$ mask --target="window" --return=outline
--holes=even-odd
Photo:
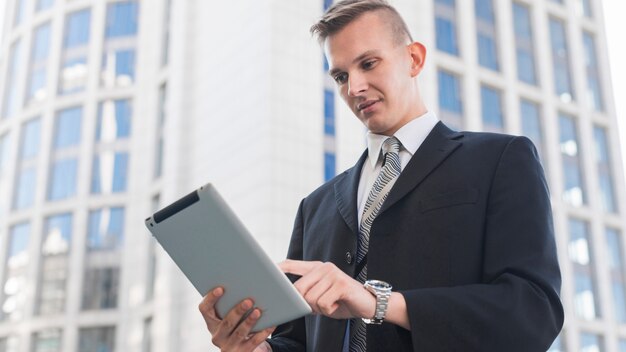
[[[105,267],[101,268],[89,268],[85,270],[83,287],[82,310],[108,309],[113,309],[117,307],[119,283],[119,268],[115,267]]]
[[[439,69],[438,74],[438,99],[441,117],[443,121],[451,127],[457,129],[461,129],[463,122],[463,105],[459,77],[455,75]]]
[[[9,54],[9,61],[7,74],[6,87],[16,87],[19,81],[19,72],[21,71],[22,57],[21,40],[18,40],[12,44]],[[12,116],[16,113],[16,109],[18,105],[18,89],[5,89],[3,90],[5,91],[3,107],[2,117],[7,118]]]
[[[41,248],[41,276],[38,294],[37,310],[39,315],[46,315],[62,313],[65,307],[66,285],[68,277],[69,263],[69,258],[72,230],[72,215],[69,213],[52,216],[46,219],[44,233]]]
[[[623,268],[624,266],[621,236],[617,230],[608,227],[605,231],[608,257],[608,262],[610,271],[609,274],[615,307],[614,312],[616,320],[620,323],[626,323],[626,302],[625,279]]]
[[[33,352],[62,352],[62,333],[61,329],[47,329],[33,334]]]
[[[87,78],[87,59],[90,30],[90,10],[86,9],[71,13],[66,17],[63,47],[61,58],[61,69],[59,81],[59,94],[68,94],[80,92],[85,89]]]
[[[112,50],[104,54],[102,64],[102,85],[106,87],[112,87],[116,86],[121,87],[129,86],[133,83],[135,75],[135,49],[121,49],[119,50]]]
[[[47,65],[47,61],[49,53],[50,37],[50,23],[47,23],[40,26],[35,30],[31,54],[26,102],[40,101],[46,99],[46,87]]]
[[[592,34],[585,31],[583,34],[583,40],[585,55],[584,54],[586,75],[587,81],[587,101],[590,107],[598,111],[603,110],[603,102],[597,58],[595,44],[595,40]]]
[[[602,337],[599,335],[590,333],[582,332],[580,336],[580,352],[599,352],[605,350]]]
[[[79,342],[78,351],[83,352],[113,352],[115,344],[115,328],[111,326],[101,327],[81,328],[79,331]]]
[[[36,12],[42,11],[45,10],[50,9],[54,3],[54,0],[37,0],[36,5]]]
[[[612,171],[607,134],[605,129],[598,126],[594,126],[595,156],[598,173],[599,187],[602,200],[602,205],[605,211],[610,212],[616,212],[617,210],[613,185]]]
[[[592,252],[588,225],[586,222],[576,219],[569,219],[569,233],[570,237],[568,247],[568,252],[574,271],[574,283],[575,287],[574,304],[574,310],[577,317],[588,320],[592,320],[600,316],[596,298],[595,277],[595,266]]]
[[[496,32],[496,28],[493,5],[493,0],[475,0],[475,8],[477,32],[478,54],[479,55],[478,60],[481,66],[497,71],[499,69],[497,43]]]
[[[590,18],[594,15],[593,14],[591,6],[591,0],[579,0],[578,7],[579,5],[579,12],[584,16]]]
[[[95,156],[93,162],[91,192],[95,194],[104,194],[117,193],[126,191],[127,182],[128,154],[124,152],[117,152],[107,151]]]
[[[22,136],[20,152],[20,157],[22,161],[36,157],[38,155],[39,151],[41,131],[41,123],[39,118],[36,118],[24,123],[22,131]]]
[[[9,135],[10,134],[6,133],[2,135],[0,135],[0,179],[2,178],[4,171],[6,168],[8,163],[9,157]]]
[[[16,27],[21,24],[24,19],[26,11],[27,0],[16,0],[15,3],[14,25],[14,27]]]
[[[626,340],[624,339],[620,339],[619,341],[618,352],[626,352]]]
[[[455,0],[435,0],[435,11],[436,41],[437,49],[452,55],[459,56],[459,51],[457,38],[456,17],[456,7]]]
[[[48,195],[48,200],[60,200],[72,197],[76,194],[77,176],[78,161],[74,158],[65,158],[57,160],[52,164],[51,171]]]
[[[520,102],[520,112],[522,129],[522,133],[526,136],[530,138],[537,149],[539,154],[542,159],[543,163],[545,163],[544,150],[544,142],[543,133],[539,111],[539,107],[536,103],[523,99]]]
[[[82,110],[82,107],[75,107],[60,111],[57,115],[55,126],[54,141],[54,149],[60,149],[77,145],[80,143],[80,134]]]
[[[124,208],[118,207],[112,207],[95,210],[90,212],[89,217],[87,248],[89,251],[104,250],[116,250],[121,248],[124,236]]]
[[[127,138],[130,134],[131,127],[132,107],[131,101],[127,99],[125,100],[106,101],[99,104],[96,132],[96,140],[99,142],[110,142],[120,139]]]
[[[567,350],[563,347],[561,335],[559,335],[553,342],[553,343],[547,352],[564,352]]]
[[[10,228],[8,248],[5,271],[4,283],[2,292],[4,295],[0,313],[0,320],[10,320],[14,321],[23,319],[23,311],[27,294],[27,273],[29,258],[28,247],[30,232],[30,223],[26,222],[15,225]]]
[[[532,27],[530,17],[530,11],[527,5],[514,2],[512,6],[513,13],[516,49],[517,67],[517,75],[519,80],[529,84],[536,85],[536,77]]]
[[[571,82],[570,71],[570,62],[564,26],[563,22],[554,18],[550,18],[549,24],[551,40],[552,56],[552,61],[554,73],[555,92],[563,102],[571,102],[574,98],[574,94]]]
[[[586,203],[586,199],[580,150],[576,123],[573,117],[561,113],[559,116],[560,140],[560,147],[562,163],[562,171],[564,179],[564,184],[563,197],[565,201],[574,206],[581,206]]]
[[[34,203],[35,198],[36,180],[36,171],[34,167],[28,167],[22,169],[17,177],[13,202],[13,208],[17,210],[31,207]]]
[[[105,34],[106,38],[110,38],[136,35],[137,31],[138,5],[137,1],[124,1],[120,2],[115,2],[107,4],[107,12],[105,30]]]
[[[169,61],[169,45],[170,41],[171,21],[171,14],[172,0],[165,0],[166,4],[165,6],[163,26],[163,36],[161,56],[161,62],[162,66],[166,66]]]
[[[497,90],[481,84],[481,105],[483,126],[484,130],[501,132],[504,128],[504,123],[503,112],[501,104],[501,93]]]

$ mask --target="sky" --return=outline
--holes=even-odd
[[[623,17],[626,12],[626,0],[601,0],[603,5],[603,9],[605,20],[609,58],[613,88],[613,96],[615,101],[616,115],[618,118],[619,127],[621,138],[621,154],[623,158],[622,167],[626,170],[626,82],[626,69],[625,64],[618,63],[626,63],[626,45],[623,44],[623,36],[626,31],[626,22]],[[7,0],[0,0],[0,37],[1,39],[4,26],[4,8]],[[0,60],[5,60],[5,58],[0,58]]]

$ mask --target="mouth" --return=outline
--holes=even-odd
[[[381,100],[367,100],[367,101],[357,104],[356,108],[357,108],[358,111],[366,111],[375,104],[379,102]]]

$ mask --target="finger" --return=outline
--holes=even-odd
[[[252,347],[257,347],[261,344],[272,334],[276,327],[272,327],[263,330],[254,334],[250,336],[249,343]]]
[[[224,289],[221,287],[216,287],[207,293],[201,302],[198,307],[204,319],[207,324],[209,331],[213,332],[213,329],[216,324],[219,323],[220,318],[217,313],[215,309],[215,305],[219,299],[224,293]]]
[[[216,332],[213,336],[214,344],[219,346],[223,341],[227,341],[230,336],[231,336],[244,315],[253,307],[253,301],[250,299],[245,299],[238,304],[229,311],[221,322],[220,322]]]
[[[338,270],[335,265],[329,262],[317,264],[313,270],[304,275],[293,284],[301,294],[301,295],[305,296],[311,288],[319,283],[323,279],[328,277],[333,274],[333,271]]]
[[[305,261],[291,260],[288,259],[278,264],[279,268],[284,272],[302,276],[308,273],[313,270],[322,263],[318,262]]]
[[[302,293],[303,297],[311,307],[314,313],[320,314],[323,312],[320,308],[318,303],[320,298],[330,289],[333,284],[332,280],[329,279],[328,276],[321,276],[319,281],[310,286],[306,292]]]

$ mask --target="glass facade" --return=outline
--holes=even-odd
[[[616,229],[608,228],[605,231],[606,242],[607,246],[606,248],[608,255],[609,273],[611,285],[611,290],[614,302],[614,309],[615,319],[620,323],[626,323],[626,298],[624,268],[624,262],[622,248],[622,238],[620,233]]]
[[[438,92],[439,114],[441,119],[452,128],[459,130],[462,129],[463,123],[463,107],[462,94],[460,86],[460,78],[456,75],[443,70],[438,70]]]
[[[57,115],[55,126],[54,139],[54,149],[61,149],[78,145],[80,142],[80,138],[82,114],[82,107],[75,107],[60,111]]]
[[[608,212],[616,212],[617,208],[613,183],[612,170],[607,133],[605,128],[594,125],[595,158],[598,175],[599,187],[603,209]]]
[[[111,326],[105,326],[103,327],[93,327],[80,329],[79,334],[79,338],[78,351],[83,352],[113,352],[115,345],[115,327]]]
[[[503,132],[504,128],[504,119],[501,98],[501,92],[493,88],[483,85],[481,87],[481,105],[483,129],[487,131],[498,132]]]
[[[76,195],[78,161],[74,158],[63,158],[55,161],[52,165],[50,171],[48,194],[47,199],[52,201],[66,199]]]
[[[8,240],[8,250],[6,253],[4,280],[1,293],[2,303],[0,311],[0,320],[6,320],[15,321],[23,319],[25,301],[27,297],[28,272],[27,271],[30,260],[28,250],[31,228],[30,223],[25,222],[14,225],[10,228]]]
[[[456,1],[454,0],[435,0],[435,20],[436,42],[437,49],[443,52],[457,56],[459,55],[459,47],[457,38]]]
[[[118,297],[120,271],[118,267],[99,267],[97,268],[87,268],[85,271],[83,286],[82,310],[90,310],[113,309],[117,307]]]
[[[536,85],[536,76],[533,34],[530,15],[530,10],[527,5],[516,2],[512,3],[516,50],[517,76],[520,81],[530,84]]]
[[[124,152],[116,152],[108,151],[106,152],[102,152],[94,157],[93,164],[91,188],[91,192],[95,194],[104,194],[117,193],[126,191],[127,184],[128,154]]]
[[[69,268],[69,257],[72,234],[72,213],[66,213],[48,217],[45,222],[44,235],[43,233],[41,248],[41,257],[40,278],[37,302],[38,315],[50,315],[63,313],[65,308],[66,290]]]
[[[599,70],[597,61],[595,41],[594,37],[591,33],[584,31],[583,34],[584,58],[587,83],[587,102],[592,109],[600,111],[604,109],[603,99],[602,95]]]
[[[22,60],[22,43],[20,39],[17,39],[11,46],[8,58],[8,70],[6,74],[6,87],[13,87],[17,86],[18,78],[23,63]],[[18,98],[19,89],[4,89],[4,99],[2,113],[2,118],[8,118],[12,116],[16,113],[18,106]]]
[[[59,81],[59,94],[70,94],[80,92],[85,89],[87,79],[88,49],[90,34],[91,14],[90,9],[85,9],[66,15],[63,45],[61,56],[61,67]]]
[[[51,8],[54,4],[54,0],[37,0],[36,2],[36,6],[35,8],[36,12],[47,10]]]
[[[580,352],[600,352],[605,350],[602,337],[596,334],[583,332],[580,336]]]
[[[132,107],[131,101],[127,98],[122,100],[110,100],[100,103],[99,106],[96,130],[96,142],[112,142],[120,139],[124,139],[130,136],[131,129]]]
[[[544,138],[542,125],[539,110],[539,106],[535,103],[525,99],[521,99],[520,104],[520,111],[522,130],[522,134],[530,138],[537,149],[543,165],[545,169],[546,159],[544,153],[545,148],[544,143]]]
[[[31,52],[31,56],[29,66],[29,72],[28,85],[26,97],[26,103],[44,100],[46,96],[47,68],[47,64],[50,48],[49,50],[50,36],[50,23],[46,23],[38,27],[35,31]]]
[[[577,317],[587,320],[592,320],[598,318],[600,314],[597,297],[595,265],[592,253],[592,247],[588,223],[578,219],[569,219],[569,239],[568,250],[569,256],[574,272],[574,287],[575,291],[574,300],[574,311]]]
[[[135,79],[135,54],[136,42],[135,38],[138,28],[138,14],[139,6],[137,1],[121,1],[107,4],[107,10],[105,28],[105,39],[103,53],[101,76],[101,85],[108,88],[115,87],[125,87],[131,85]]]
[[[574,93],[570,73],[570,62],[567,42],[565,32],[564,24],[562,21],[555,18],[549,18],[549,25],[551,41],[553,71],[554,75],[555,92],[563,102],[571,102],[574,98]]]
[[[47,329],[38,332],[33,335],[33,352],[62,352],[62,329]]]
[[[481,66],[494,70],[499,70],[499,55],[497,46],[496,23],[494,12],[494,4],[493,0],[475,0],[475,7],[477,34],[478,56],[478,61]]]
[[[89,251],[104,250],[113,250],[120,249],[123,242],[124,234],[124,208],[118,207],[99,209],[90,212],[89,217],[87,248]]]
[[[581,206],[586,203],[586,199],[583,174],[581,150],[578,135],[577,125],[574,117],[564,114],[559,114],[560,141],[560,148],[562,164],[562,171],[564,179],[563,199],[570,204],[574,206]]]

